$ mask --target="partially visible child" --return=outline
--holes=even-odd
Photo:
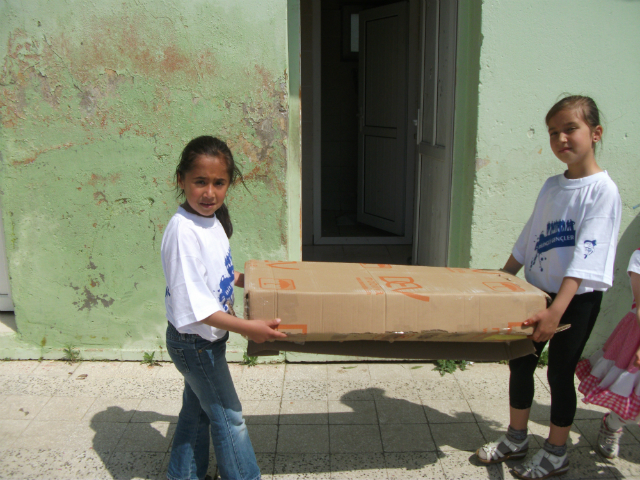
[[[509,459],[523,459],[528,453],[528,421],[534,395],[534,374],[540,354],[549,341],[548,379],[551,391],[551,411],[549,436],[544,445],[529,461],[514,467],[513,472],[518,478],[541,479],[563,474],[569,470],[566,441],[575,415],[577,400],[574,383],[574,371],[598,316],[603,293],[612,285],[614,261],[620,222],[621,202],[617,187],[606,172],[599,167],[595,158],[595,147],[602,135],[598,109],[592,98],[581,96],[568,96],[556,103],[546,115],[552,153],[568,167],[564,173],[549,178],[542,187],[531,216],[520,235],[504,268],[507,272],[515,274],[524,266],[527,281],[548,293],[552,299],[551,305],[523,323],[535,327],[531,336],[537,353],[510,361],[509,399],[510,407],[510,422],[507,432],[496,441],[485,445],[476,452],[479,461],[486,464],[502,462]],[[559,323],[572,325],[569,329],[555,334]]]
[[[621,320],[601,349],[589,358],[579,362],[575,373],[581,381],[578,390],[585,395],[583,402],[610,408],[609,412],[603,417],[597,443],[597,447],[600,453],[607,458],[616,458],[619,452],[619,441],[624,424],[638,422],[640,413],[640,311],[638,307],[640,300],[640,248],[632,254],[627,271],[629,275],[634,300],[631,309]]]

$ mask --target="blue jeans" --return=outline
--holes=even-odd
[[[210,342],[197,335],[179,333],[169,322],[166,334],[167,350],[179,372],[184,376],[185,384],[183,395],[183,404],[179,415],[171,452],[167,476],[168,480],[203,480],[207,473],[209,460],[209,428],[220,473],[223,480],[253,480],[260,479],[260,472],[242,414],[241,405],[235,390],[225,357],[227,335],[216,342]]]

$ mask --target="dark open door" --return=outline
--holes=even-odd
[[[408,2],[401,2],[360,12],[359,99],[358,194],[357,221],[399,235],[404,235],[405,225],[407,162],[406,133],[408,31]]]

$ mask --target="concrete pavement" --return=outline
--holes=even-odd
[[[464,370],[441,377],[431,364],[397,363],[318,364],[230,365],[264,479],[511,479],[507,465],[477,466],[472,453],[486,441],[497,439],[508,423],[507,384],[508,366],[496,364],[475,364]],[[182,379],[170,362],[151,368],[136,362],[101,362],[1,361],[0,366],[0,479],[165,479],[169,451],[181,402]],[[640,478],[640,427],[630,428],[623,436],[620,459],[606,461],[593,450],[602,410],[580,403],[570,439],[571,472],[562,479],[595,479]],[[531,456],[546,436],[550,401],[544,369],[538,369],[530,430],[533,435]],[[211,461],[210,474],[215,473],[215,460]]]

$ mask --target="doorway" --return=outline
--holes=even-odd
[[[446,264],[446,254],[432,261],[416,241],[419,232],[423,244],[430,234],[419,224],[448,228],[448,219],[442,216],[443,207],[448,216],[449,201],[440,201],[451,190],[435,185],[440,194],[421,192],[421,181],[430,179],[429,168],[419,168],[424,164],[418,129],[423,125],[425,65],[425,41],[437,42],[427,47],[437,51],[438,35],[425,35],[427,13],[438,16],[432,0],[301,0],[302,172],[303,198],[302,228],[304,260],[351,261],[406,264]],[[434,205],[424,205],[426,200],[442,204],[435,222],[424,218]],[[455,49],[444,53],[455,56]],[[447,248],[439,242],[440,251]]]

